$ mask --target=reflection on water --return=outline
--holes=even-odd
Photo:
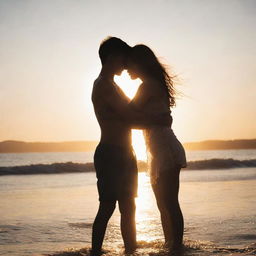
[[[91,238],[91,226],[97,210],[98,204],[95,174],[88,173],[86,174],[36,175],[26,176],[6,176],[0,178],[0,243],[2,255],[30,255],[34,253],[47,253],[65,250],[72,247],[76,248],[89,247]],[[195,172],[183,171],[181,179],[180,201],[185,220],[185,255],[221,255],[227,253],[248,253],[245,247],[255,241],[256,203],[255,199],[256,191],[256,169],[252,168],[220,171],[201,171]],[[159,215],[148,177],[143,173],[139,173],[139,195],[136,200],[137,206],[136,218],[139,244],[138,255],[167,255],[162,247],[163,237]],[[117,255],[123,250],[119,224],[119,213],[117,209],[110,222],[103,247],[110,249],[109,255]],[[240,180],[241,172],[244,180]]]
[[[150,194],[149,188],[150,184],[149,177],[143,173],[141,174],[139,174],[138,193],[138,197],[136,199],[136,220],[139,225],[139,223],[140,221],[145,220],[149,218],[150,212],[154,206],[151,193]]]
[[[154,196],[150,186],[150,181],[149,177],[144,173],[139,173],[138,196],[136,199],[136,215],[137,237],[138,240],[149,241],[162,237],[162,232],[160,226],[160,219],[155,202]]]

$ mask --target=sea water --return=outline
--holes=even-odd
[[[98,201],[95,173],[75,173],[71,174],[29,175],[0,176],[0,255],[9,255],[18,256],[50,254],[63,251],[60,255],[66,255],[67,251],[71,255],[77,255],[73,250],[90,247],[91,231],[93,220],[97,211]],[[235,169],[192,171],[183,170],[181,173],[180,202],[185,221],[184,250],[184,255],[256,255],[256,168],[237,168]],[[145,173],[139,173],[139,194],[136,200],[137,208],[136,218],[137,226],[137,238],[139,242],[139,248],[136,255],[166,255],[162,248],[163,236],[159,215],[148,177]],[[8,159],[16,165],[28,165],[28,158],[31,163],[49,163],[68,161],[81,162],[79,157],[90,153],[32,153],[30,154],[1,154],[1,159]],[[123,245],[119,226],[120,216],[117,208],[107,228],[104,246],[108,251],[107,255],[122,255]],[[255,151],[251,150],[247,151],[242,150],[240,155],[238,151],[227,151],[221,152],[215,151],[195,152],[191,153],[195,159],[210,159],[212,155],[220,155],[216,158],[255,159]],[[20,163],[16,155],[21,158]],[[50,155],[52,162],[48,161]],[[93,160],[88,156],[88,161]]]
[[[9,166],[17,166],[35,164],[47,164],[69,162],[82,163],[93,162],[93,158],[94,152],[35,152],[31,153],[0,153],[0,167]],[[253,149],[243,150],[196,150],[186,151],[187,160],[190,161],[204,160],[216,158],[219,159],[225,159],[232,158],[238,160],[248,160],[256,158],[256,150]],[[143,160],[142,158],[137,160]]]

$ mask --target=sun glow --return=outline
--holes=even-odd
[[[132,145],[134,149],[137,159],[137,160],[141,160],[146,161],[147,157],[146,152],[146,147],[144,138],[142,130],[137,130],[133,129],[132,132]]]
[[[125,69],[120,76],[115,76],[114,79],[117,84],[131,100],[135,95],[138,89],[138,88],[142,81],[140,79],[132,80],[131,80],[129,75],[127,71]],[[132,130],[132,144],[138,160],[146,160],[146,148],[144,138],[141,130]]]
[[[132,80],[129,75],[127,71],[125,69],[120,76],[115,75],[114,80],[117,84],[124,92],[131,100],[135,95],[137,91],[139,86],[142,82],[140,79]]]

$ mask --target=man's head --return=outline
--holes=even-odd
[[[109,64],[114,67],[116,74],[121,73],[121,72],[125,67],[126,63],[126,59],[131,50],[131,47],[126,43],[120,39],[115,37],[107,37],[101,44],[99,50],[99,56],[101,60],[102,65]]]

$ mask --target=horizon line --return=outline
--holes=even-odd
[[[8,140],[4,140],[0,141],[0,143],[7,142],[16,142],[33,143],[67,143],[84,142],[89,142],[93,143],[101,141],[99,140],[69,140],[51,141],[30,141],[22,140],[10,139],[6,139]],[[184,143],[182,144],[187,143],[196,143],[201,142],[218,141],[230,141],[247,140],[256,140],[256,136],[255,138],[246,138],[228,139],[207,139],[195,141],[182,142]]]

